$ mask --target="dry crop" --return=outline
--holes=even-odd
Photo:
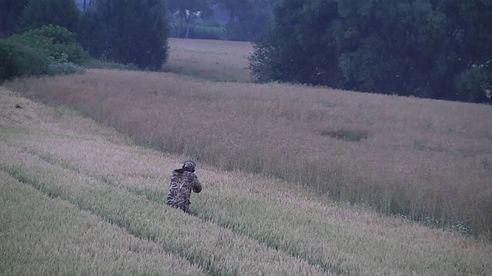
[[[171,74],[122,71],[92,70],[86,74],[40,79],[19,80],[10,84],[12,88],[34,97],[68,105],[129,135],[138,142],[166,152],[184,154],[200,161],[229,170],[237,169],[281,178],[329,195],[333,199],[372,206],[386,213],[397,213],[423,222],[451,225],[465,232],[490,233],[492,225],[492,120],[491,106],[358,93],[292,85],[268,84],[214,83]]]
[[[392,274],[447,275],[492,274],[492,246],[454,232],[430,228],[404,219],[387,217],[359,208],[339,206],[298,186],[239,172],[228,172],[201,166],[197,173],[204,187],[203,193],[192,197],[194,217],[163,205],[168,186],[169,173],[181,162],[179,158],[135,146],[113,130],[103,128],[67,109],[58,107],[50,108],[19,97],[4,89],[0,89],[0,200],[0,246],[2,254],[0,260],[0,274],[103,274],[254,274],[309,275],[324,274],[361,275]]]
[[[234,81],[245,82],[250,81],[251,77],[250,75],[248,58],[251,54],[253,50],[251,43],[247,42],[222,41],[206,40],[194,40],[173,38],[169,39],[170,55],[168,60],[164,68],[168,71],[197,77],[201,78],[212,79],[216,81]]]

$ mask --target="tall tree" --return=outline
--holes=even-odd
[[[168,6],[169,10],[177,20],[176,29],[176,37],[188,37],[190,29],[194,21],[197,17],[210,15],[212,12],[210,8],[211,0],[168,0]]]
[[[19,27],[19,23],[21,19],[22,13],[28,1],[29,0],[2,0],[0,3],[0,37],[9,35],[13,32]]]
[[[260,38],[270,26],[272,17],[273,17],[272,12],[273,0],[216,0],[215,2],[223,9],[229,12],[229,20],[226,26],[227,35],[228,39],[239,40],[256,40]]]
[[[259,80],[275,80],[328,85],[348,89],[435,98],[479,102],[492,102],[490,92],[492,85],[492,2],[479,0],[462,1],[448,0],[408,0],[404,1],[384,0],[282,0],[274,10],[275,22],[274,29],[266,39],[257,45],[251,61],[254,76]]]
[[[79,13],[74,0],[30,0],[22,13],[22,26],[26,29],[31,29],[51,24],[64,27],[73,32],[77,29],[79,17]]]
[[[159,70],[167,57],[167,39],[169,30],[168,25],[166,4],[164,0],[97,0],[94,4],[83,16],[81,23],[81,32],[80,39],[84,47],[89,50],[92,56],[127,64],[131,63],[143,69]]]

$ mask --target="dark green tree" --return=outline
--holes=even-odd
[[[215,2],[222,8],[229,12],[229,21],[226,26],[227,38],[233,40],[245,40],[256,41],[268,30],[273,16],[272,12],[273,0],[216,0]]]
[[[210,7],[211,1],[209,0],[168,0],[168,6],[169,10],[172,14],[176,14],[177,21],[175,27],[176,37],[189,37],[189,33],[195,19],[195,15],[199,12],[201,17],[206,17],[212,14]]]
[[[142,69],[159,70],[167,58],[167,41],[169,29],[167,19],[167,10],[165,0],[97,0],[83,16],[81,23],[81,30],[80,39],[84,47],[95,57],[126,64],[133,64]]]
[[[74,0],[30,0],[26,6],[22,13],[22,27],[25,29],[31,29],[40,27],[44,25],[55,25],[64,27],[73,32],[77,30],[79,18],[79,13]]]
[[[256,44],[256,50],[251,59],[251,66],[255,77],[261,81],[273,80],[317,84],[339,84],[341,74],[337,64],[338,56],[336,44],[333,33],[339,24],[336,24],[337,14],[337,5],[335,0],[315,1],[291,0],[285,0],[274,8],[275,23],[273,28],[265,38]]]
[[[454,90],[458,100],[478,102],[492,102],[490,92],[492,89],[492,1],[483,1],[479,0],[463,1],[442,0],[437,2],[438,7],[448,18],[446,31],[448,39],[444,42],[447,46],[448,56],[456,57],[449,64],[450,71],[456,76],[453,80]]]
[[[19,23],[22,17],[22,12],[27,4],[28,0],[2,0],[0,3],[0,37],[9,35],[15,31],[19,27]]]
[[[255,77],[259,80],[275,80],[327,85],[348,89],[435,98],[479,102],[491,102],[490,93],[492,70],[492,27],[492,1],[414,0],[397,1],[389,0],[282,0],[274,10],[275,21],[274,27],[269,36],[256,46],[256,50],[251,59],[251,66]]]

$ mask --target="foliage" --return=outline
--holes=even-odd
[[[208,0],[204,1],[200,0],[170,0],[167,7],[172,15],[172,36],[180,38],[200,38],[223,39],[245,41],[255,41],[259,39],[271,22],[272,16],[271,9],[272,11],[273,0]]]
[[[167,57],[167,47],[168,27],[165,1],[161,0],[146,0],[142,1],[134,0],[101,0],[95,2],[83,16],[81,23],[81,32],[80,37],[83,45],[90,53],[94,57],[125,64],[133,64],[143,69],[159,70]]]
[[[38,49],[4,40],[0,40],[0,81],[23,75],[29,76],[34,75],[46,74],[48,70],[49,61],[42,51]]]
[[[30,0],[27,4],[22,13],[22,21],[21,25],[26,29],[31,29],[41,27],[41,26],[50,24],[64,27],[70,31],[76,31],[79,19],[79,13],[74,0]]]
[[[183,12],[188,9],[190,12],[203,11],[209,11],[210,0],[168,0],[168,7],[170,12],[174,12],[178,11]]]
[[[50,25],[12,36],[6,39],[0,41],[0,76],[0,80],[4,80],[12,77],[25,75],[29,76],[34,75],[78,72],[83,70],[75,64],[82,64],[88,56],[75,40],[75,35],[62,27]]]
[[[167,0],[169,12],[173,15],[171,16],[172,26],[172,36],[180,38],[182,37],[187,38],[205,38],[220,39],[216,32],[207,32],[207,28],[213,26],[213,24],[208,24],[204,22],[204,19],[208,19],[213,13],[210,4],[210,0],[172,0],[168,1]]]
[[[274,80],[327,85],[340,88],[367,91],[376,91],[384,93],[479,102],[492,102],[486,95],[487,88],[491,86],[492,21],[488,20],[492,14],[492,2],[474,0],[461,2],[449,0],[436,1],[424,0],[401,1],[381,0],[364,1],[318,0],[301,1],[297,0],[283,0],[274,8],[275,22],[272,32],[256,45],[256,50],[251,59],[251,68],[256,79],[260,81]]]
[[[227,39],[234,40],[243,40],[256,41],[260,38],[271,23],[272,16],[271,12],[273,3],[273,0],[216,0],[220,7],[229,12],[229,21],[226,26]]]
[[[189,30],[189,38],[200,39],[205,39],[222,40],[226,39],[226,36],[225,31],[223,27],[213,26],[202,24],[198,24]],[[175,37],[179,37],[179,34],[177,30],[173,33]]]
[[[71,62],[77,64],[81,64],[87,57],[87,55],[77,42],[74,34],[62,27],[58,26],[49,25],[20,34],[14,35],[8,38],[11,42],[21,45],[27,45],[45,52],[45,55],[49,58],[51,63],[58,63]]]
[[[28,0],[2,0],[0,3],[0,37],[9,35],[13,32],[19,27],[18,24],[21,19],[22,13],[26,4],[27,4]]]

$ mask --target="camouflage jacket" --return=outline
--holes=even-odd
[[[177,208],[181,209],[186,212],[189,212],[190,201],[191,191],[197,193],[201,192],[202,188],[200,183],[197,177],[194,173],[186,171],[182,169],[174,170],[171,178],[170,189],[167,198],[167,205]]]

